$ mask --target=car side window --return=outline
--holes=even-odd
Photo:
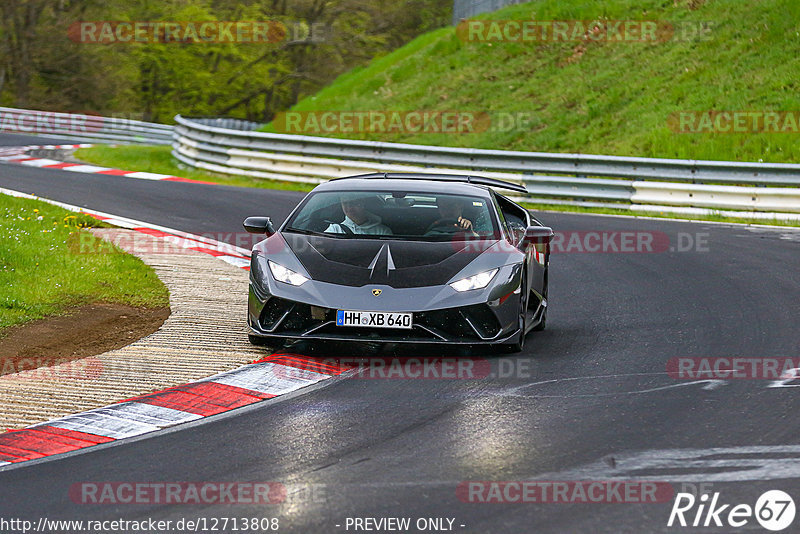
[[[514,236],[507,222],[505,213],[500,204],[496,194],[492,190],[491,196],[500,221],[500,225],[506,240],[515,244]]]
[[[496,200],[506,228],[511,240],[515,245],[520,242],[525,233],[528,223],[524,212],[521,211],[521,208],[500,195],[496,195]]]

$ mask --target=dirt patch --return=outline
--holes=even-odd
[[[128,345],[158,330],[170,314],[169,308],[145,309],[118,304],[96,303],[75,308],[66,315],[48,318],[10,328],[0,340],[0,376],[39,367],[49,366],[96,355]]]

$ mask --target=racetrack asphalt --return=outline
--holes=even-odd
[[[754,505],[759,495],[770,488],[784,490],[800,503],[800,389],[768,380],[695,381],[674,379],[666,373],[668,360],[683,357],[800,357],[800,231],[714,224],[542,212],[539,217],[558,232],[645,232],[671,244],[658,252],[560,252],[551,257],[548,330],[529,334],[523,354],[502,357],[477,350],[472,355],[489,359],[494,374],[478,379],[344,379],[280,402],[268,402],[146,438],[129,440],[40,464],[0,472],[0,518],[125,520],[244,517],[278,517],[281,532],[346,532],[347,518],[388,517],[452,518],[455,532],[665,532],[694,530],[667,526],[673,499],[660,503],[473,503],[460,500],[456,490],[463,481],[665,480],[677,492],[701,486],[725,503]],[[195,233],[216,233],[234,240],[246,215],[268,215],[280,222],[304,194],[296,192],[133,179],[0,164],[0,187]],[[129,482],[212,481],[280,482],[290,490],[283,504],[82,504],[69,497],[73,484],[103,481]],[[370,351],[348,345],[293,346],[326,357],[348,357]],[[384,349],[383,355],[441,356],[441,349],[396,346]],[[0,144],[19,144],[9,136],[0,136]]]

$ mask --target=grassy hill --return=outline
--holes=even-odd
[[[676,133],[669,122],[677,111],[763,111],[800,112],[800,1],[794,0],[628,0],[586,1],[542,0],[511,7],[479,18],[486,20],[574,21],[595,19],[653,21],[679,29],[674,37],[655,41],[609,42],[598,41],[480,42],[469,41],[452,26],[423,35],[392,53],[343,76],[317,94],[301,101],[292,111],[401,111],[430,110],[485,113],[496,120],[499,112],[527,114],[528,124],[464,134],[420,133],[336,133],[331,136],[438,145],[557,152],[575,152],[660,157],[787,162],[800,162],[800,130],[788,128],[795,133]],[[707,33],[685,38],[685,28],[697,29],[705,25]],[[274,123],[265,130],[277,131]]]

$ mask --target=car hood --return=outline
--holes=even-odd
[[[341,285],[358,287],[368,284],[383,284],[398,288],[444,285],[484,251],[497,242],[493,240],[476,242],[455,240],[443,242],[405,241],[382,239],[337,238],[288,233],[282,233],[286,243],[311,277],[315,280]]]

